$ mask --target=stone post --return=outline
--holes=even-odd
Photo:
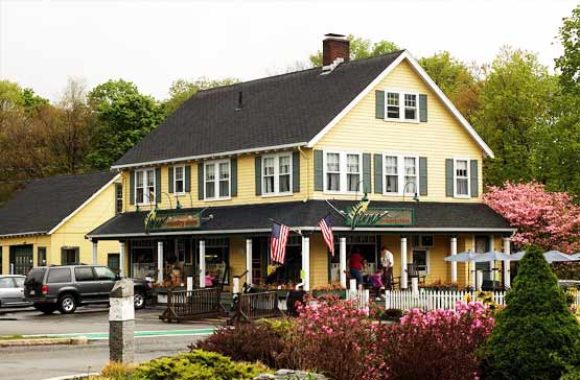
[[[133,281],[126,279],[117,281],[110,294],[109,325],[109,333],[110,361],[125,363],[129,363],[134,361],[134,332],[135,324],[134,317],[135,313],[134,308],[134,286]]]

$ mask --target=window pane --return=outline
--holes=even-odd
[[[150,187],[154,187],[155,175],[155,171],[153,170],[147,170],[147,186]]]
[[[270,193],[274,193],[274,176],[272,175],[270,176],[264,177],[264,193],[268,194]]]
[[[464,178],[458,178],[457,181],[457,194],[460,195],[468,195],[468,180]]]
[[[456,162],[456,175],[459,177],[467,177],[467,161],[463,160],[459,160],[457,161]]]
[[[416,95],[410,94],[405,94],[405,119],[410,120],[415,120],[417,111],[416,108]]]
[[[327,156],[327,171],[334,172],[339,172],[340,170],[340,161],[339,154],[337,153],[328,153]]]
[[[106,267],[94,267],[95,272],[97,280],[110,280],[115,281],[116,277],[115,273],[108,268]]]
[[[385,159],[385,173],[388,174],[394,175],[398,174],[398,158],[395,156],[386,156]]]
[[[60,283],[71,282],[71,272],[70,268],[51,268],[49,271],[47,279],[47,283]]]
[[[75,278],[77,282],[94,281],[94,277],[93,273],[92,268],[88,267],[78,267],[74,269],[75,274]]]
[[[280,175],[287,174],[291,173],[290,172],[290,156],[280,156],[279,159],[279,171]]]
[[[143,187],[144,185],[144,172],[140,171],[136,172],[136,186],[139,187]]]
[[[397,93],[387,93],[387,118],[394,118],[398,119],[399,117],[399,94]]]
[[[14,284],[11,278],[0,278],[0,288],[13,288],[14,286]]]
[[[360,171],[360,162],[359,164],[360,156],[358,155],[347,154],[347,173],[359,173]]]
[[[229,179],[229,174],[230,176],[229,169],[229,163],[220,163],[219,166],[219,176],[220,180],[225,180]]]
[[[388,193],[398,193],[398,176],[396,175],[387,175],[386,178],[386,187],[385,191]]]
[[[223,180],[219,182],[220,192],[220,197],[229,197],[230,194],[229,193],[230,186],[229,185],[229,180]]]
[[[416,165],[415,161],[416,161],[414,157],[405,157],[404,161],[405,165],[405,174],[408,175],[415,175],[416,173]]]
[[[290,191],[290,175],[281,175],[279,179],[279,185],[280,189],[279,190],[281,193]]]
[[[205,167],[205,175],[206,181],[213,181],[215,178],[215,164],[207,164]]]
[[[360,187],[360,175],[358,174],[349,174],[347,175],[348,183],[348,191],[358,191]]]
[[[268,157],[263,159],[263,174],[266,175],[274,175],[275,171],[275,161],[274,157]]]
[[[339,191],[340,189],[340,174],[328,173],[327,176],[327,190],[334,191]]]
[[[183,167],[175,167],[175,178],[178,182],[179,181],[183,179]]]
[[[206,182],[205,189],[205,197],[208,198],[215,198],[215,182]]]

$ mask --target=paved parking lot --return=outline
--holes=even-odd
[[[48,316],[31,309],[9,310],[0,310],[0,335],[29,335],[62,334],[78,335],[84,333],[95,338],[85,346],[64,346],[0,348],[0,378],[18,380],[23,379],[38,380],[58,376],[99,371],[108,362],[108,342],[106,338],[108,331],[108,308],[79,308],[75,314],[69,315],[54,314]],[[187,350],[188,345],[208,334],[221,321],[211,320],[197,323],[175,324],[164,323],[158,319],[161,310],[147,309],[136,312],[136,329],[138,337],[136,341],[136,361],[142,361]]]

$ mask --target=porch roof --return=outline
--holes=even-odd
[[[325,200],[324,201],[290,202],[206,208],[203,212],[204,221],[201,228],[190,230],[168,231],[146,233],[144,220],[149,211],[122,213],[109,220],[88,234],[87,238],[116,240],[122,238],[169,235],[183,235],[264,233],[270,231],[273,219],[296,229],[304,231],[319,231],[318,222],[329,213],[333,216],[333,230],[338,231],[352,231],[344,219]],[[405,208],[414,210],[415,222],[412,226],[376,226],[358,227],[353,231],[398,232],[404,233],[419,232],[444,233],[477,232],[486,232],[511,233],[515,230],[505,220],[486,205],[478,203],[394,202],[371,202],[372,208]],[[332,205],[338,209],[343,210],[356,203],[352,201],[331,201]],[[182,211],[200,212],[201,208],[183,209]]]

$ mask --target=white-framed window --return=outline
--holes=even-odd
[[[385,119],[388,120],[404,121],[409,122],[419,122],[419,112],[418,108],[419,94],[406,91],[392,90],[385,90]]]
[[[469,160],[465,159],[456,158],[454,161],[454,197],[470,197],[470,173]]]
[[[183,166],[176,166],[174,167],[173,168],[173,179],[174,183],[173,185],[174,193],[177,194],[184,194],[185,192],[185,167]]]
[[[229,199],[231,192],[231,183],[230,160],[221,160],[217,161],[209,161],[204,164],[204,191],[205,189],[204,199],[208,200],[219,199]]]
[[[328,192],[339,192],[350,193],[362,191],[362,154],[354,152],[337,152],[329,151],[324,153],[324,189]]]
[[[155,173],[155,169],[144,169],[135,171],[135,198],[137,205],[144,205],[153,204],[155,201],[156,178]]]
[[[405,154],[384,154],[383,159],[384,164],[383,171],[384,186],[383,193],[386,195],[415,195],[419,190],[419,182],[418,169],[419,161],[417,156]]]
[[[418,249],[413,249],[412,254],[412,262],[415,266],[419,274],[423,276],[429,273],[430,266],[429,249],[421,248],[416,248]]]
[[[262,156],[262,195],[282,195],[291,193],[292,183],[292,154],[280,154],[276,155]]]

